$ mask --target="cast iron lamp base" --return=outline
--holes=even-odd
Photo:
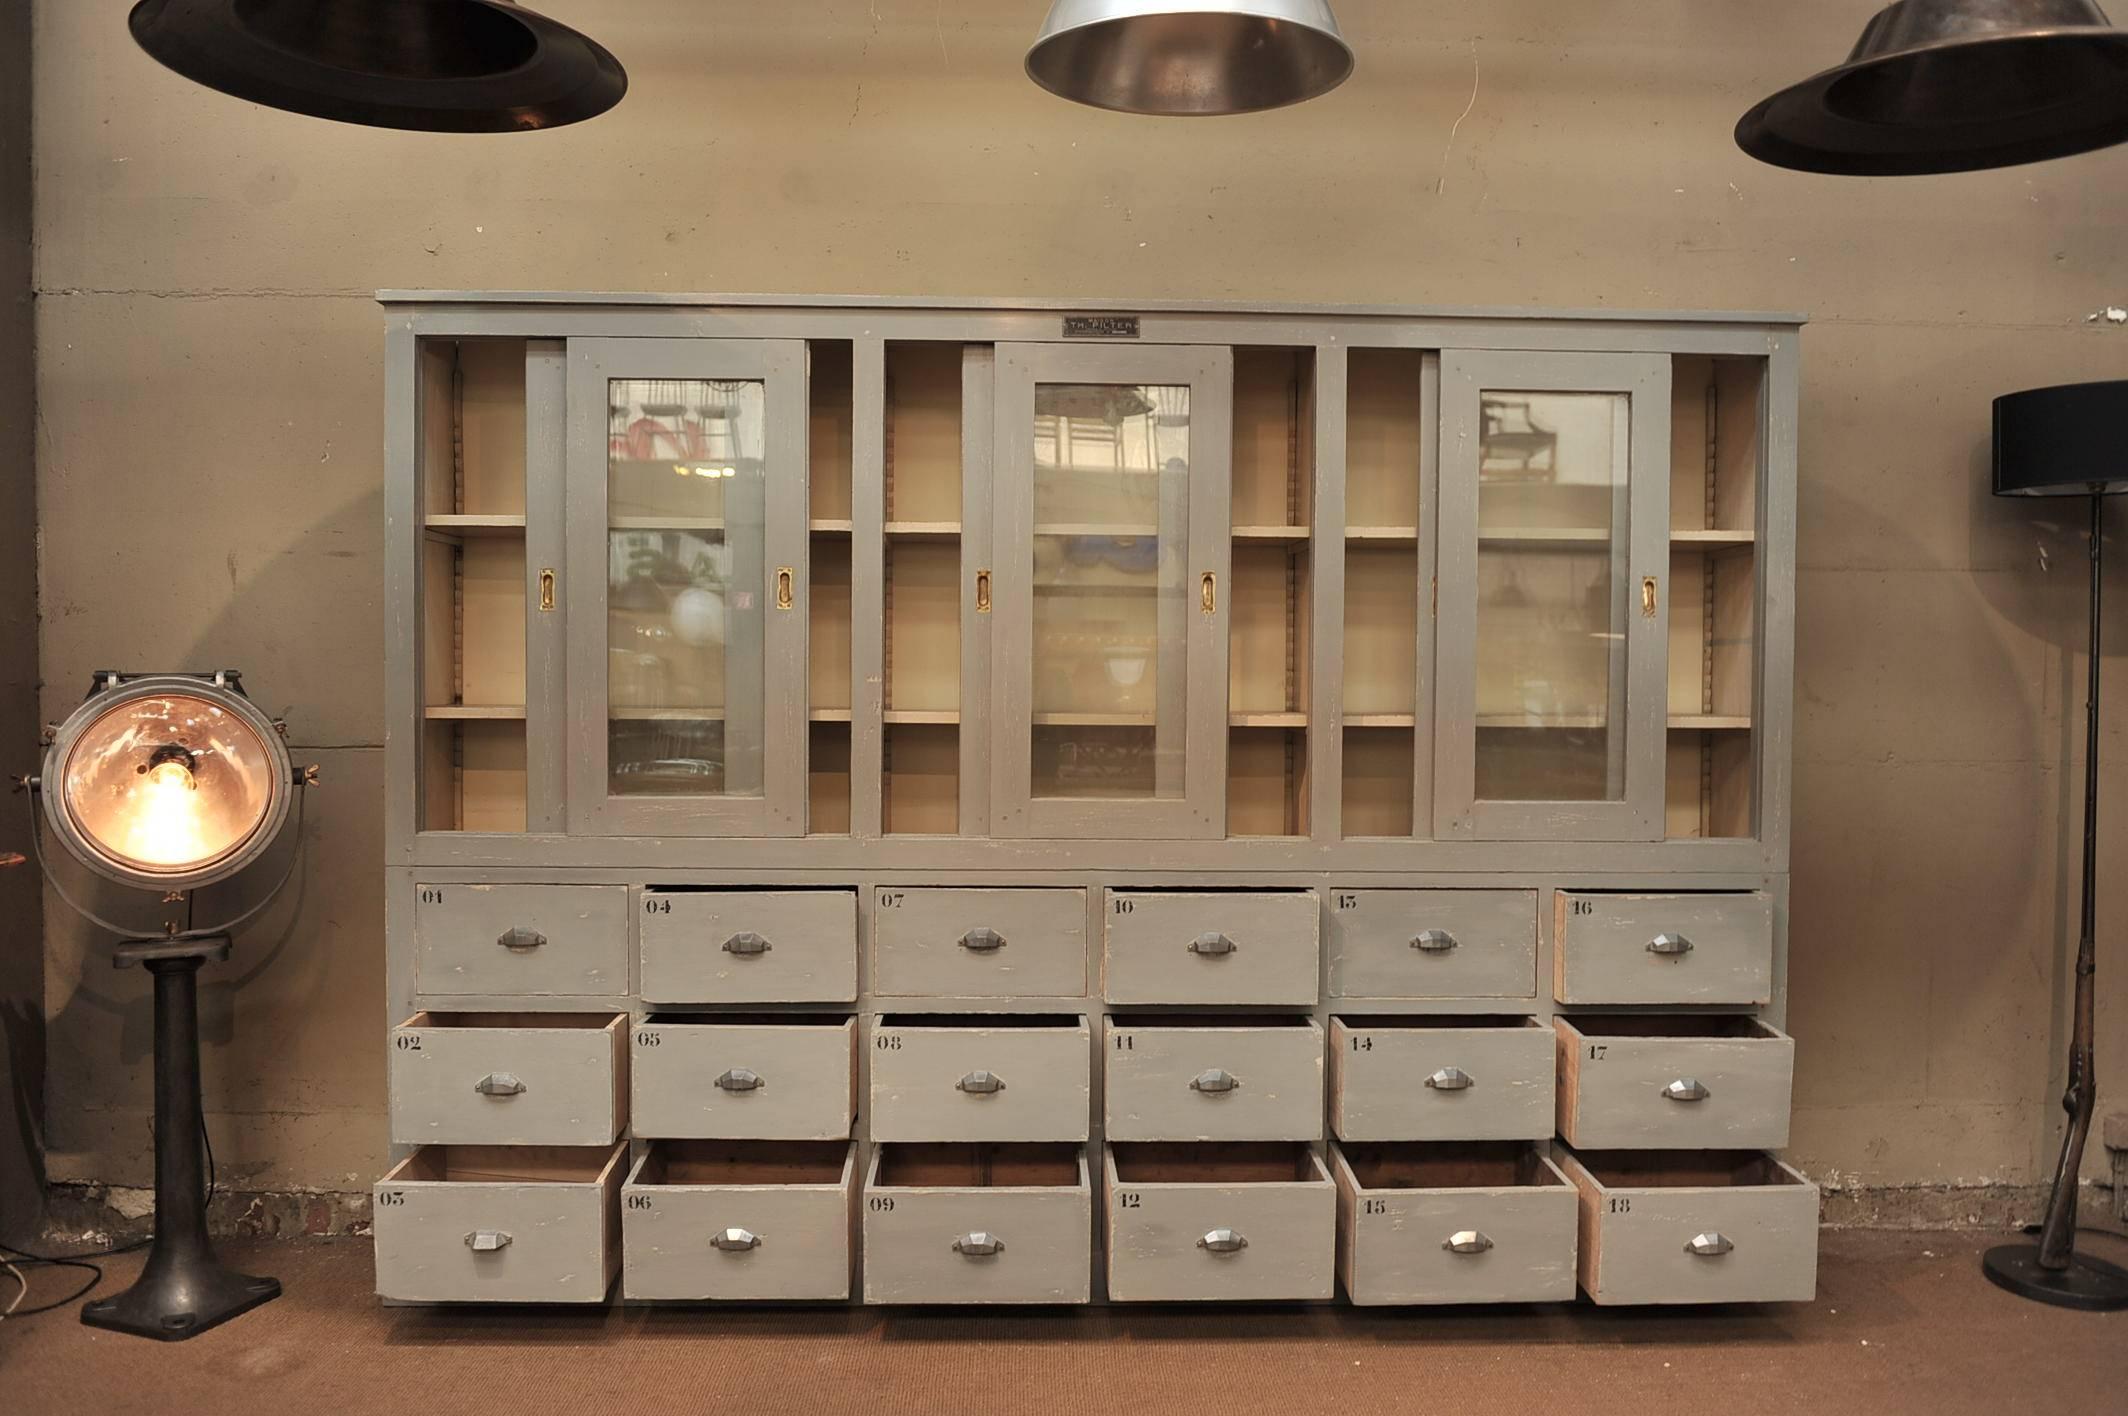
[[[195,976],[206,961],[227,959],[231,940],[226,935],[168,940],[130,941],[117,947],[116,966],[144,965],[155,979],[155,1055],[156,1236],[140,1280],[123,1294],[83,1305],[80,1319],[86,1325],[172,1342],[191,1338],[282,1294],[279,1280],[233,1273],[217,1262],[206,1230]]]
[[[2104,1260],[2072,1254],[2066,1269],[2047,1269],[2040,1264],[2038,1243],[2018,1243],[1992,1247],[1983,1255],[1983,1271],[1988,1279],[2001,1288],[2025,1298],[2057,1306],[2090,1311],[2128,1310],[2128,1270]]]

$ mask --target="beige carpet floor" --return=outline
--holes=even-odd
[[[66,1416],[73,1412],[301,1416],[400,1411],[435,1416],[739,1413],[1123,1413],[1152,1416],[1415,1412],[1553,1416],[1812,1412],[2128,1416],[2128,1316],[2069,1313],[2024,1303],[1987,1285],[1976,1268],[1982,1236],[1835,1231],[1824,1236],[1819,1297],[1813,1304],[1695,1311],[1540,1308],[1362,1311],[1345,1308],[832,1311],[656,1309],[576,1311],[382,1309],[373,1299],[366,1243],[227,1243],[230,1262],[284,1279],[286,1297],[190,1342],[166,1346],[82,1328],[72,1309],[0,1324],[0,1416]],[[130,1280],[140,1258],[114,1260],[105,1293]],[[2126,1246],[2097,1238],[2092,1249],[2120,1259]],[[65,1291],[47,1274],[37,1296]]]

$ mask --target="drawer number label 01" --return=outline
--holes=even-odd
[[[444,901],[444,891],[438,887],[423,886],[419,891],[418,899],[421,904],[430,905],[441,905]]]

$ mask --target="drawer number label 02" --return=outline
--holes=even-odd
[[[410,1051],[422,1050],[422,1038],[417,1034],[402,1033],[394,1038],[395,1045],[399,1050]]]

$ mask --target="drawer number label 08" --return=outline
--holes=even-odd
[[[880,1034],[875,1037],[875,1049],[885,1051],[902,1049],[902,1039],[899,1035],[889,1034]]]

